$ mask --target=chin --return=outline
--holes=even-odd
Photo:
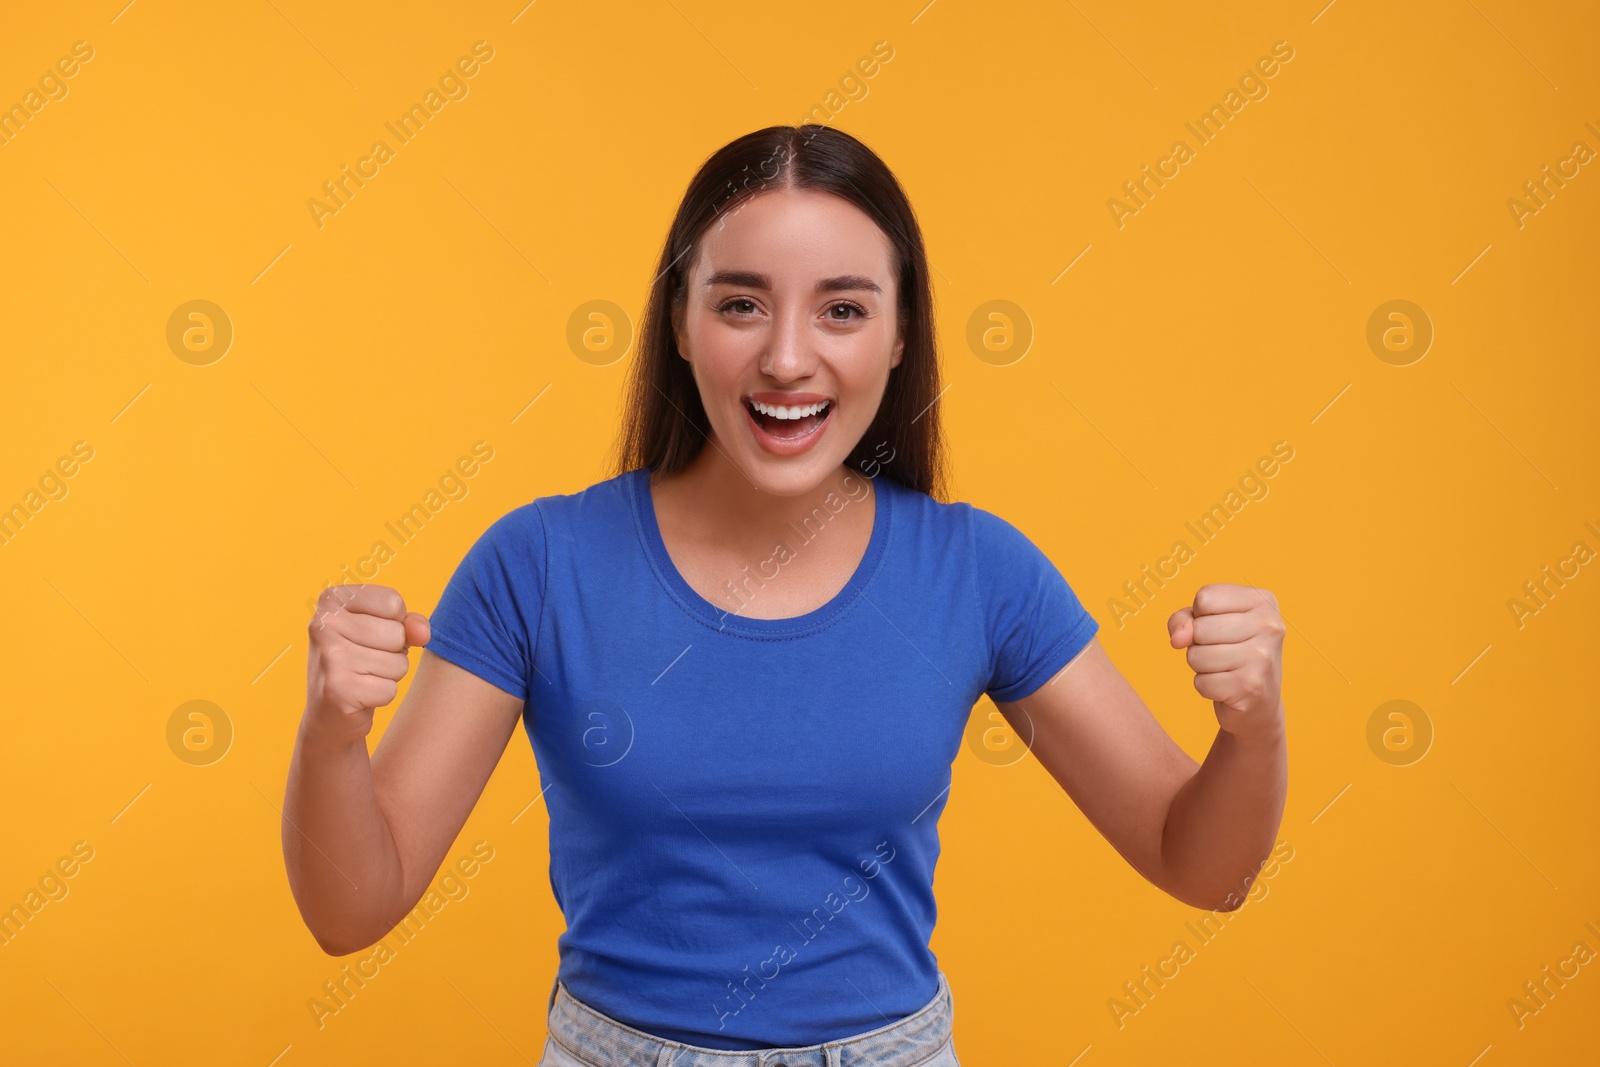
[[[838,456],[809,454],[796,457],[779,457],[762,452],[758,446],[753,453],[746,453],[739,464],[746,478],[764,492],[780,497],[800,497],[816,491],[832,478],[845,460],[846,456]]]
[[[764,491],[774,496],[789,497],[801,497],[821,488],[838,464],[830,464],[825,460],[808,459],[803,465],[771,457],[762,456],[756,460],[754,469],[746,471],[751,481]]]

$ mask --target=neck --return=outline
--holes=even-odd
[[[736,547],[770,543],[775,532],[820,507],[831,495],[845,501],[867,501],[875,491],[872,480],[842,464],[811,486],[763,488],[708,443],[687,469],[653,484],[670,484],[669,492],[687,504],[678,514],[695,531],[696,539]]]

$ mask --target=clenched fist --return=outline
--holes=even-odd
[[[401,595],[393,588],[377,585],[345,585],[326,588],[319,598],[318,609],[308,625],[310,636],[305,726],[320,736],[340,741],[367,736],[372,726],[374,708],[392,702],[409,668],[408,650],[411,645],[426,645],[432,636],[428,620],[421,613],[407,611]]]
[[[1193,605],[1179,609],[1167,621],[1173,648],[1187,648],[1186,660],[1195,673],[1194,686],[1201,696],[1212,699],[1220,727],[1239,737],[1270,737],[1284,730],[1284,711],[1281,699],[1281,654],[1285,626],[1272,592],[1252,586],[1231,584],[1208,584],[1197,590]]]

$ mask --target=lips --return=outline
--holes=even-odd
[[[809,415],[792,421],[759,414],[748,397],[743,404],[749,425],[758,443],[764,450],[778,455],[791,456],[809,450],[824,433],[838,404],[830,402],[820,415]],[[774,394],[755,394],[764,404],[769,402],[764,398]],[[805,403],[817,403],[829,398],[819,397]],[[796,396],[809,394],[791,394]]]

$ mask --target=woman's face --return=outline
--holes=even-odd
[[[898,328],[896,280],[891,269],[892,246],[874,221],[852,203],[827,193],[782,187],[758,194],[712,224],[703,235],[682,306],[672,314],[680,354],[689,361],[709,420],[711,443],[761,489],[780,495],[795,496],[817,487],[839,469],[874,420],[892,368],[900,363],[904,343]],[[798,419],[781,419],[757,410],[755,402],[791,409],[826,402],[824,410]]]

